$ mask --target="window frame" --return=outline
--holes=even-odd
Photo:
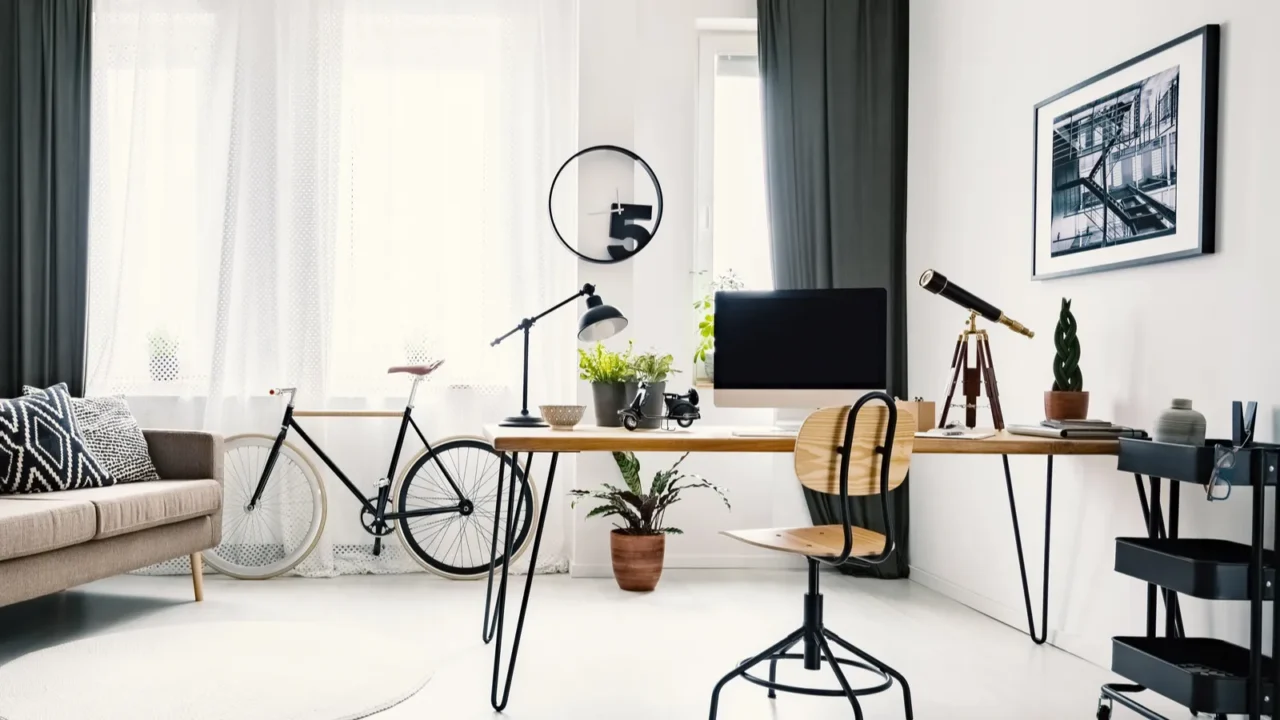
[[[717,58],[722,55],[745,55],[758,56],[757,30],[754,22],[698,23],[698,63],[696,109],[697,122],[695,142],[696,165],[695,170],[695,212],[694,259],[690,285],[691,303],[701,299],[705,293],[707,283],[714,279],[714,231],[713,223],[715,147],[715,83]]]

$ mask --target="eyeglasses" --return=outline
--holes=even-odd
[[[1208,502],[1227,500],[1230,496],[1232,487],[1228,479],[1223,476],[1223,471],[1230,471],[1234,469],[1238,452],[1241,448],[1237,447],[1220,445],[1215,447],[1214,467],[1208,482],[1205,486],[1206,498]],[[1226,488],[1222,494],[1218,494],[1217,488]]]
[[[1206,493],[1206,498],[1209,502],[1226,500],[1230,497],[1232,486],[1229,479],[1230,473],[1235,468],[1237,456],[1240,450],[1247,448],[1251,441],[1253,432],[1251,425],[1242,442],[1237,446],[1229,446],[1221,445],[1215,446],[1215,452],[1214,467],[1209,480],[1205,487]],[[1218,488],[1226,488],[1220,495],[1218,492]]]

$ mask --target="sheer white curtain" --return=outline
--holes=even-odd
[[[576,141],[576,0],[97,0],[94,29],[88,386],[91,393],[125,392],[145,425],[197,426],[225,433],[275,432],[282,407],[264,393],[268,387],[297,385],[299,407],[400,407],[410,385],[403,376],[386,376],[387,366],[444,357],[446,364],[420,394],[416,416],[429,438],[472,433],[518,406],[519,346],[490,348],[487,341],[575,290],[573,265],[550,233],[544,207],[548,181]],[[394,541],[382,558],[371,558],[354,500],[322,469],[329,488],[329,527],[303,574],[413,569]],[[385,474],[398,424],[394,420],[314,420],[307,429],[363,489]],[[557,402],[573,396],[574,314],[567,311],[541,322],[533,337],[532,397]],[[554,515],[548,522],[548,564],[564,562]]]

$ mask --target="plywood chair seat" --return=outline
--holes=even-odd
[[[791,528],[774,528],[725,531],[720,534],[754,546],[812,557],[837,557],[842,553],[844,546],[844,528],[842,524]],[[886,539],[883,534],[857,527],[852,527],[852,542],[851,557],[869,557],[878,555],[884,550]]]

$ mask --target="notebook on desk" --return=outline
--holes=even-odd
[[[1144,439],[1149,436],[1145,430],[1116,425],[1102,426],[1068,426],[1054,427],[1043,425],[1010,425],[1007,429],[1011,434],[1054,438],[1073,439],[1096,439],[1135,438]]]

